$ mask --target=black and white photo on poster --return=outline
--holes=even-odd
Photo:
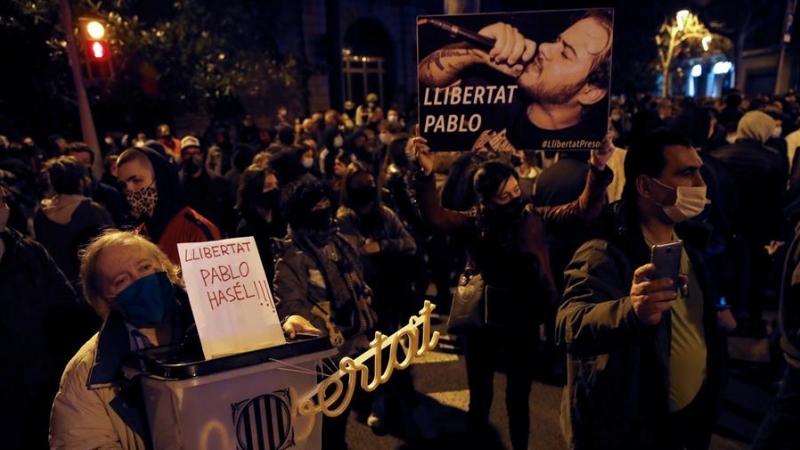
[[[417,20],[419,111],[420,132],[434,151],[494,150],[499,151],[530,150],[581,150],[601,148],[607,132],[613,32],[613,8],[594,9],[455,15],[419,16]]]

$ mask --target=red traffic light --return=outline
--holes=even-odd
[[[80,29],[84,44],[84,48],[87,59],[95,61],[104,61],[110,59],[110,50],[107,29],[105,23],[100,20],[88,18],[80,18]]]
[[[102,19],[98,19],[87,17],[83,17],[79,19],[79,28],[83,43],[83,48],[86,64],[86,75],[89,80],[101,80],[113,78],[112,56],[111,45],[107,25]]]
[[[107,58],[108,52],[107,43],[102,41],[94,41],[89,43],[89,54],[92,59],[99,60],[103,60]]]

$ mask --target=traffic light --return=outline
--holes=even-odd
[[[89,80],[98,79],[108,79],[113,75],[107,29],[106,25],[101,20],[90,18],[80,18],[80,25],[81,33],[86,61],[87,77]]]

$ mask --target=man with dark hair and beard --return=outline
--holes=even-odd
[[[466,42],[460,42],[443,47],[428,55],[419,63],[419,80],[424,86],[440,88],[459,86],[466,97],[466,90],[472,85],[483,85],[498,72],[512,78],[507,81],[493,83],[498,85],[515,83],[519,88],[501,108],[492,108],[497,101],[486,99],[487,109],[482,113],[484,131],[473,147],[493,146],[488,137],[501,132],[515,148],[521,150],[541,149],[543,141],[560,138],[583,139],[588,127],[599,122],[586,116],[606,117],[607,112],[602,101],[607,98],[611,62],[612,22],[610,10],[596,9],[589,11],[558,35],[553,42],[535,42],[527,38],[515,27],[507,23],[497,22],[484,27],[477,34],[495,41],[493,49],[486,51]],[[476,93],[473,105],[482,105],[485,99]],[[469,106],[471,112],[483,106]]]

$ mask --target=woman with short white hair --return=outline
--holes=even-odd
[[[116,448],[137,450],[151,447],[146,418],[138,382],[121,371],[123,360],[131,352],[150,347],[180,342],[186,331],[193,328],[194,322],[178,268],[158,246],[134,232],[112,230],[101,235],[82,250],[80,274],[85,298],[103,320],[102,329],[86,342],[66,367],[53,406],[50,428],[50,449]]]

